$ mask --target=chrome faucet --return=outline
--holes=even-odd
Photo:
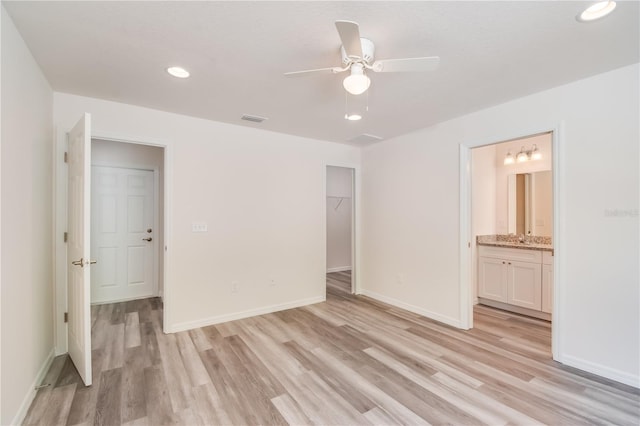
[[[519,235],[519,242],[525,244],[530,244],[531,242],[531,233],[530,231],[525,235],[524,233]]]

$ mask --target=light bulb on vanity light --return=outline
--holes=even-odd
[[[542,159],[542,155],[540,151],[538,150],[537,145],[534,144],[532,148],[531,155],[531,159],[534,160],[538,160]]]
[[[527,153],[524,149],[524,147],[525,146],[521,147],[521,151],[516,155],[516,161],[520,163],[521,162],[525,162],[529,160]]]
[[[509,165],[514,163],[514,158],[510,151],[509,150],[504,159],[504,165]]]

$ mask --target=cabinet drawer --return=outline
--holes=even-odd
[[[554,259],[554,253],[551,251],[544,251],[542,256],[542,263],[546,265],[553,265]]]
[[[509,248],[486,246],[479,246],[479,256],[497,258],[515,261],[538,263],[542,263],[542,252],[539,250],[519,249],[515,248],[513,249]]]

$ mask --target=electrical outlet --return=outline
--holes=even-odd
[[[206,222],[192,222],[192,232],[206,232],[208,231],[208,227]]]
[[[276,281],[273,279],[271,279],[269,283],[270,288],[271,287],[275,287],[276,285]]]
[[[231,288],[232,293],[238,293],[239,291],[239,282],[233,280]]]

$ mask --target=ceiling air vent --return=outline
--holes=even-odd
[[[383,138],[375,135],[365,133],[350,139],[347,142],[360,144],[373,143],[383,140]]]
[[[241,119],[247,121],[258,123],[260,123],[268,119],[269,118],[252,115],[250,115],[245,114],[241,116]]]

